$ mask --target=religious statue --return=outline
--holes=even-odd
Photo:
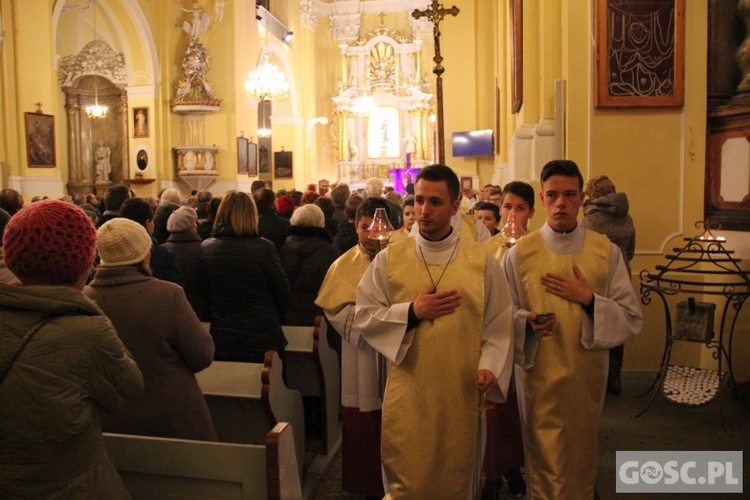
[[[215,0],[214,7],[214,15],[217,22],[222,23],[224,14],[225,6],[225,0]]]
[[[416,138],[412,135],[407,139],[405,147],[405,152],[410,154],[413,155],[416,153],[416,147],[417,143]]]
[[[183,22],[182,29],[189,34],[191,37],[196,38],[210,28],[210,16],[201,9],[197,1],[192,2],[192,9],[188,9],[180,8],[185,12],[189,12],[193,14],[192,22],[187,21]]]
[[[351,161],[349,162],[356,161],[358,154],[358,147],[356,142],[353,137],[350,137],[348,141],[348,153],[349,161]]]
[[[111,172],[111,166],[110,159],[111,151],[109,147],[105,145],[104,140],[99,140],[94,156],[95,158],[95,175],[96,181],[101,182],[109,181]]]

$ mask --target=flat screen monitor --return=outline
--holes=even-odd
[[[494,154],[493,132],[490,128],[485,130],[481,130],[461,132],[454,132],[452,136],[453,157],[464,156],[490,156]]]

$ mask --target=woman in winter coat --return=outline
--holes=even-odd
[[[286,325],[313,325],[315,316],[323,313],[314,303],[319,289],[331,264],[339,257],[339,251],[332,243],[332,236],[325,227],[325,219],[323,211],[316,205],[308,204],[300,207],[293,213],[287,238],[280,251],[281,261],[289,279],[292,291],[292,303],[286,317]]]
[[[82,293],[95,253],[96,230],[88,216],[74,205],[56,200],[38,201],[21,210],[8,223],[3,240],[6,264],[24,286],[0,285],[0,366],[6,363],[25,335],[39,327],[0,380],[0,498],[130,498],[104,447],[99,413],[116,411],[143,391],[143,379],[137,366],[118,337],[111,323],[98,306]]]
[[[584,216],[582,226],[605,235],[620,248],[629,276],[631,271],[630,262],[634,256],[636,235],[633,221],[629,213],[629,202],[625,193],[617,193],[614,184],[606,175],[588,180],[583,193],[588,197],[583,206]],[[607,392],[617,395],[621,393],[621,382],[620,377],[624,353],[624,345],[610,349],[609,373],[607,383]]]
[[[115,326],[120,337],[133,356],[144,375],[145,391],[142,396],[128,403],[122,412],[104,418],[104,430],[108,432],[186,439],[215,441],[217,436],[205,399],[194,374],[203,370],[211,364],[214,352],[213,342],[190,305],[182,288],[176,284],[151,277],[149,269],[151,239],[144,227],[136,222],[123,218],[115,218],[102,225],[98,231],[97,249],[102,260],[93,280],[83,292],[102,308]]]
[[[212,237],[203,241],[201,247],[200,265],[201,285],[211,316],[210,331],[216,346],[215,360],[262,363],[267,350],[275,350],[282,355],[287,342],[281,328],[290,302],[291,292],[288,280],[273,243],[258,235],[258,214],[253,198],[243,192],[229,191],[223,197],[217,213]]]

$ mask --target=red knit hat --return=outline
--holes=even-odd
[[[71,284],[83,275],[92,264],[96,239],[96,229],[84,211],[72,204],[52,199],[35,202],[23,208],[13,216],[6,227],[3,239],[3,248],[6,265],[23,284],[50,285]]]
[[[284,195],[277,198],[276,202],[277,208],[278,213],[283,215],[284,214],[290,214],[294,211],[295,207],[294,201],[292,197],[288,195]]]

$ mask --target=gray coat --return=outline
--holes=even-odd
[[[207,405],[194,375],[210,365],[214,354],[213,341],[193,311],[181,287],[146,275],[136,265],[111,268],[98,268],[94,280],[83,292],[102,308],[112,321],[120,337],[133,356],[144,375],[145,389],[143,396],[130,402],[123,411],[104,420],[104,429],[108,432],[215,441],[217,437]]]
[[[633,221],[629,213],[629,203],[625,193],[613,193],[591,200],[587,200],[584,204],[584,210],[583,227],[605,235],[621,249],[629,275],[631,271],[630,262],[634,256],[635,246],[635,229]]]
[[[103,443],[100,413],[115,411],[143,391],[143,379],[138,368],[118,337],[111,323],[99,308],[79,291],[63,286],[11,286],[0,283],[0,365],[22,337],[39,319],[50,314],[59,315],[39,330],[18,357],[0,386],[0,495],[4,498],[129,498],[117,472],[108,458]]]

